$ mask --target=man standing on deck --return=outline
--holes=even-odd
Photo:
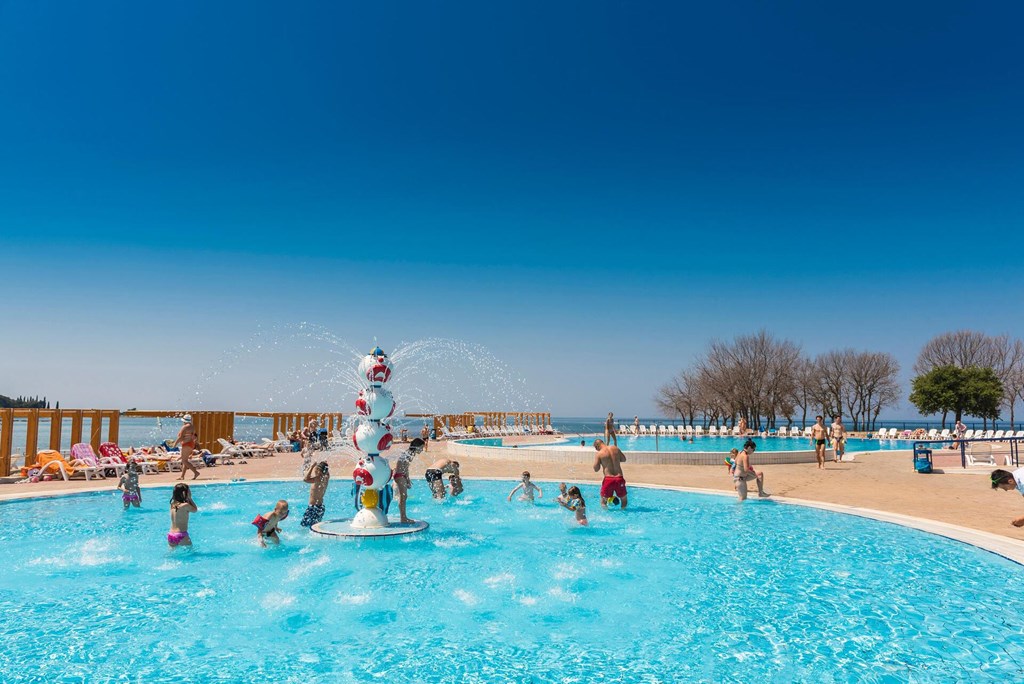
[[[824,469],[825,455],[828,438],[828,429],[823,425],[823,416],[817,415],[815,424],[811,429],[811,441],[815,449],[815,453],[819,469]]]
[[[845,452],[846,432],[840,416],[834,416],[834,421],[830,429],[830,437],[835,453],[834,459],[837,464],[841,461]]]
[[[639,435],[639,426],[640,424],[638,416],[634,416],[633,427],[633,434],[635,435]]]
[[[613,442],[617,447],[617,435],[614,424],[614,417],[612,412],[609,412],[605,424],[605,442]]]
[[[627,493],[626,484],[621,467],[626,458],[621,450],[616,446],[607,445],[599,439],[592,444],[597,451],[593,466],[595,472],[603,470],[604,477],[600,491],[600,500],[602,508],[607,508],[608,503],[616,498],[620,501],[622,510],[627,507]]]

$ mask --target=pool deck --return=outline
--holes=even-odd
[[[1014,528],[1009,521],[1024,514],[1024,500],[1015,493],[991,489],[987,478],[991,468],[962,469],[951,461],[934,474],[924,475],[914,472],[909,451],[859,452],[854,462],[828,463],[823,471],[807,463],[766,465],[755,453],[753,467],[765,472],[766,489],[782,502],[811,505],[906,525],[972,543],[1024,563],[1024,528]],[[599,483],[600,477],[587,462],[524,462],[516,459],[517,451],[509,451],[506,458],[503,453],[481,457],[457,454],[465,478],[517,478],[525,467],[544,488],[546,482],[568,480]],[[627,461],[623,467],[628,483],[732,494],[732,482],[723,465],[638,464]],[[288,453],[235,465],[201,469],[198,484],[229,481],[239,478],[250,480],[297,478],[301,460],[300,454]],[[112,490],[116,487],[116,479],[90,481],[80,480],[0,485],[0,499],[12,499],[72,492]],[[433,459],[447,456],[448,446],[445,442],[431,442],[429,451],[414,461],[412,497],[423,496],[422,475]],[[167,486],[176,482],[177,472],[141,476],[143,486]],[[348,480],[348,473],[335,468],[335,480]],[[545,492],[545,499],[554,496],[553,486]]]

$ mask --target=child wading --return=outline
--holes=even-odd
[[[117,488],[123,491],[122,498],[124,509],[127,510],[129,506],[140,507],[142,498],[138,480],[138,465],[133,461],[128,463],[125,473],[121,477]]]
[[[300,523],[304,527],[310,527],[322,521],[325,513],[325,508],[323,502],[324,496],[328,486],[330,477],[327,461],[321,461],[309,466],[303,481],[310,484],[309,504]]]
[[[264,515],[257,515],[252,524],[258,528],[257,537],[261,545],[265,547],[268,540],[275,544],[280,543],[279,532],[279,523],[286,519],[289,513],[288,504],[286,500],[279,500],[273,510]]]
[[[171,524],[167,539],[169,546],[173,548],[181,546],[191,547],[192,543],[188,532],[189,514],[198,510],[193,500],[189,486],[183,483],[178,483],[173,489],[170,501]]]
[[[531,474],[527,471],[522,472],[522,481],[512,490],[508,496],[508,501],[511,501],[514,494],[521,489],[523,493],[519,498],[522,501],[534,502],[534,491],[538,498],[542,498],[542,492],[541,488],[531,482]]]
[[[588,520],[586,514],[586,505],[580,490],[576,485],[567,490],[564,501],[562,496],[558,497],[556,500],[560,505],[569,510],[574,512],[577,523],[583,526],[588,526]]]

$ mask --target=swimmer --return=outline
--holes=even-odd
[[[560,493],[558,497],[556,497],[556,503],[563,503],[568,501],[568,497],[566,485],[563,481],[559,485],[559,491]]]
[[[133,460],[127,464],[126,470],[120,479],[117,489],[123,491],[122,498],[124,509],[127,510],[129,506],[140,507],[142,498],[138,480],[138,464]]]
[[[444,473],[450,474],[449,482],[452,496],[456,496],[463,491],[458,462],[442,458],[435,461],[425,472],[425,478],[434,498],[440,500],[444,499],[447,493],[443,480]]]
[[[279,532],[279,523],[286,519],[289,513],[288,504],[286,500],[279,500],[274,509],[266,515],[257,515],[252,524],[256,526],[258,531],[257,536],[261,546],[267,547],[267,539],[276,544],[280,543]]]
[[[188,533],[189,517],[190,513],[197,512],[198,509],[193,500],[189,486],[183,483],[178,483],[173,489],[170,501],[171,524],[167,539],[168,543],[171,548],[183,546],[191,547],[192,543]]]
[[[312,464],[305,473],[304,481],[310,485],[309,503],[300,523],[301,527],[310,527],[322,521],[325,513],[325,508],[323,502],[324,496],[330,480],[329,466],[325,460]]]
[[[566,493],[566,500],[562,501],[560,496],[556,501],[563,507],[574,512],[577,523],[583,526],[588,526],[588,520],[586,514],[586,505],[578,486],[572,486]]]
[[[597,451],[592,469],[596,472],[603,470],[604,476],[601,487],[600,494],[601,507],[606,508],[614,497],[616,503],[620,503],[623,510],[627,507],[627,489],[621,465],[627,459],[618,447],[605,445],[603,441],[599,439],[592,444]]]
[[[534,502],[534,490],[538,498],[542,498],[542,489],[530,481],[531,476],[528,471],[524,471],[521,476],[522,480],[510,493],[507,500],[511,501],[514,494],[521,489],[523,493],[519,498],[520,501],[525,501]]]
[[[424,450],[426,442],[421,438],[414,438],[410,443],[408,450],[399,456],[395,464],[392,478],[392,487],[398,501],[400,516],[400,522],[405,523],[416,522],[407,516],[407,494],[412,485],[409,470],[412,460]]]

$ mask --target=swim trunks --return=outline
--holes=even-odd
[[[432,483],[434,482],[441,481],[443,477],[442,471],[438,469],[429,469],[425,471],[425,478],[428,483]]]
[[[173,547],[180,545],[186,540],[190,540],[188,532],[184,531],[180,531],[176,532],[169,532],[167,536],[168,544]]]
[[[621,498],[627,496],[626,484],[623,476],[607,476],[603,479],[600,491],[601,498],[606,499],[611,497],[612,493]]]
[[[132,492],[125,492],[122,497],[123,502],[127,503],[131,503],[136,502],[140,500],[139,494]]]
[[[818,446],[826,445],[826,440],[824,439],[819,439],[815,441]]]
[[[307,508],[301,521],[300,525],[304,527],[309,527],[322,521],[325,513],[325,508],[323,504],[310,504]]]

